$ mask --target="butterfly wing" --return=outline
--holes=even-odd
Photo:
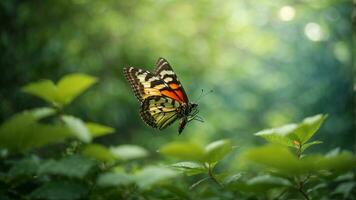
[[[148,71],[132,67],[124,68],[124,75],[129,82],[133,90],[135,95],[141,103],[140,115],[145,123],[152,127],[156,128],[163,129],[173,123],[178,117],[177,108],[184,106],[189,102],[186,94],[174,71],[166,60],[162,58],[157,59],[155,73],[151,73]]]
[[[144,99],[145,99],[150,96],[161,96],[161,89],[167,87],[164,81],[162,80],[158,77],[146,70],[144,70],[132,67],[128,67],[130,68],[124,68],[124,74],[126,78],[129,82],[133,90],[135,95],[141,103]]]
[[[168,87],[161,91],[164,95],[172,98],[178,101],[188,103],[188,98],[181,84],[172,68],[168,62],[168,61],[163,58],[159,58],[156,63],[155,73]]]
[[[178,118],[177,113],[177,108],[181,106],[180,102],[168,97],[160,96],[151,96],[147,98],[142,102],[140,113],[141,117],[145,123],[154,128],[159,128],[160,130],[163,129],[171,124]]]

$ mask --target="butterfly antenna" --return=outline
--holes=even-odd
[[[213,92],[213,90],[207,91],[209,92],[204,93],[204,90],[202,89],[200,94],[196,101],[197,102],[203,97]]]

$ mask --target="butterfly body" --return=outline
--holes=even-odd
[[[167,61],[163,58],[159,58],[156,63],[156,68],[154,73],[141,69],[132,67],[124,68],[124,75],[129,82],[137,98],[141,103],[140,113],[141,117],[145,123],[154,128],[163,129],[170,125],[178,119],[180,119],[180,123],[178,131],[181,133],[188,122],[193,119],[198,112],[197,104],[189,102],[188,98],[184,90],[175,73]]]

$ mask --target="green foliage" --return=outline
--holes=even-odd
[[[209,172],[208,171],[208,169],[203,164],[194,162],[184,161],[186,162],[182,162],[176,163],[171,165],[172,167],[177,169],[183,172],[188,176],[193,175],[205,173]]]
[[[179,159],[184,159],[188,160],[197,161],[201,160],[204,156],[204,149],[200,146],[196,144],[189,142],[170,142],[159,149],[159,152],[164,155],[173,157]]]
[[[110,162],[116,160],[115,156],[112,153],[109,149],[102,145],[98,144],[89,144],[83,148],[82,153],[84,156],[95,159],[99,161],[106,162]]]
[[[24,91],[35,95],[47,100],[55,106],[54,108],[45,107],[26,111],[16,114],[1,124],[0,129],[0,147],[13,151],[24,151],[45,146],[49,144],[60,142],[68,138],[76,138],[84,142],[90,142],[92,138],[105,135],[113,132],[112,128],[91,122],[87,123],[83,122],[81,119],[68,115],[62,115],[57,109],[58,105],[61,107],[68,104],[77,96],[94,83],[96,82],[96,78],[87,75],[79,74],[71,74],[62,78],[56,86],[52,83],[53,87],[50,87],[52,81],[42,81],[38,83],[32,83],[24,87]],[[40,121],[50,117],[56,117],[61,116],[54,123],[50,124],[40,122]]]
[[[352,170],[356,164],[356,157],[352,153],[348,152],[342,152],[339,154],[331,156],[328,156],[316,154],[312,154],[299,159],[286,148],[284,147],[272,145],[268,145],[266,146],[260,147],[249,150],[245,152],[241,157],[242,158],[241,162],[247,161],[251,161],[262,165],[270,169],[276,170],[281,173],[287,174],[298,174],[317,173],[324,170],[331,170],[335,173],[342,171]]]
[[[136,174],[135,175],[136,182],[138,186],[144,189],[149,188],[155,184],[165,181],[167,181],[178,176],[178,173],[175,171],[166,167],[154,166],[147,166],[140,171]]]
[[[40,159],[36,156],[32,156],[30,157],[26,157],[20,160],[14,161],[12,166],[9,170],[7,174],[7,178],[11,179],[16,178],[35,175],[37,174],[37,171],[40,165]]]
[[[220,141],[216,141],[209,144],[205,147],[205,156],[204,154],[205,159],[204,160],[209,164],[214,164],[218,162],[224,158],[227,154],[231,152],[232,148],[232,142],[229,140],[218,140]]]
[[[1,124],[0,129],[0,147],[13,151],[23,151],[28,150],[34,148],[40,147],[56,142],[61,141],[66,138],[74,137],[74,134],[65,126],[57,124],[49,125],[38,122],[45,117],[50,116],[54,114],[54,110],[50,108],[41,108],[37,109],[26,111],[15,115],[8,120]]]
[[[88,194],[89,190],[86,186],[80,183],[78,183],[67,181],[54,181],[56,182],[52,182],[45,184],[34,191],[30,194],[30,197],[36,199],[60,200],[69,200],[80,199],[84,197]]]
[[[149,154],[147,150],[139,146],[135,145],[121,145],[119,146],[110,148],[110,152],[118,159],[125,161],[125,160],[129,160],[133,159],[142,158],[148,156]]]
[[[114,129],[110,127],[95,123],[91,122],[86,122],[85,125],[86,127],[89,131],[91,136],[94,137],[98,137],[106,135],[114,132]]]
[[[121,161],[126,161],[136,159],[144,158],[148,156],[149,156],[149,152],[144,148],[136,145],[121,145],[114,147],[112,147],[108,148],[102,145],[96,144],[92,144],[85,146],[82,151],[82,154],[88,157],[96,159],[100,161],[109,162],[118,160]]]
[[[117,186],[128,185],[134,183],[134,179],[133,176],[126,173],[115,172],[107,172],[102,174],[98,177],[97,184],[102,187],[112,187]]]
[[[91,135],[88,129],[85,124],[82,120],[72,116],[64,115],[61,118],[65,125],[75,134],[77,138],[84,142],[88,142],[87,143],[91,141]]]
[[[56,161],[57,160],[47,160],[41,163],[40,167],[38,169],[38,174],[41,175],[47,174],[48,175],[60,175],[72,178],[83,178],[88,174],[90,170],[95,164],[96,163],[91,160],[89,160],[79,156],[69,156]]]
[[[191,141],[173,141],[162,146],[158,151],[162,155],[179,161],[172,164],[160,157],[155,157],[151,150],[135,144],[107,145],[94,139],[114,132],[114,128],[91,122],[85,122],[81,118],[65,113],[62,107],[55,106],[33,109],[16,114],[0,125],[0,169],[0,199],[32,199],[71,200],[90,199],[94,200],[109,199],[229,199],[319,199],[354,199],[356,195],[356,158],[353,153],[336,148],[325,154],[316,153],[304,154],[305,149],[323,142],[311,139],[325,121],[326,115],[316,115],[305,119],[298,124],[289,124],[276,128],[263,130],[255,134],[264,138],[269,144],[257,147],[251,147],[240,152],[234,152],[233,139],[220,139],[203,146]],[[63,85],[75,76],[65,77]],[[182,172],[190,178],[181,177]],[[52,155],[47,151],[53,151]]]
[[[262,130],[254,135],[260,136],[267,140],[267,141],[287,146],[296,148],[301,150],[301,153],[310,146],[321,143],[321,141],[315,141],[308,143],[309,139],[313,136],[320,127],[323,122],[327,116],[319,114],[311,117],[305,118],[301,123],[297,124],[291,124],[285,125],[281,127],[270,129]]]
[[[250,161],[269,167],[275,168],[287,174],[292,173],[299,173],[299,170],[304,170],[299,167],[299,163],[297,157],[291,153],[288,149],[280,146],[270,145],[266,145],[268,146],[259,147],[255,148],[245,151],[241,157],[242,161],[240,162],[242,163],[245,161]]]
[[[233,147],[231,141],[227,139],[221,140],[215,141],[209,144],[204,148],[198,145],[193,144],[189,142],[185,143],[181,142],[174,142],[167,144],[160,149],[160,153],[164,155],[174,157],[180,159],[185,159],[189,161],[186,161],[177,163],[170,165],[174,168],[184,173],[189,176],[194,175],[205,174],[208,176],[196,182],[190,186],[191,189],[194,188],[206,180],[211,179],[219,185],[223,185],[216,177],[213,172],[216,165],[229,153],[230,153]],[[189,156],[187,152],[191,151],[193,156]],[[193,160],[193,162],[188,160]]]
[[[62,107],[68,104],[75,98],[96,82],[96,78],[88,75],[82,74],[72,74],[65,76],[55,84],[50,80],[43,80],[35,83],[31,83],[23,87],[23,91],[38,97],[58,107]]]
[[[172,142],[167,144],[160,148],[159,152],[164,155],[172,157],[179,159],[183,159],[193,161],[203,162],[207,162],[208,164],[212,164],[216,163],[225,157],[225,155],[229,153],[232,149],[232,144],[230,140],[219,140],[209,144],[204,148],[194,143],[188,142]]]

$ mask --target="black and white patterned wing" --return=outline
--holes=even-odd
[[[149,72],[149,71],[137,68],[131,67],[127,67],[129,68],[124,68],[124,73],[125,77],[129,82],[133,90],[135,95],[141,103],[144,99],[145,99],[150,96],[161,96],[161,89],[167,87],[165,83],[159,77],[154,74]]]
[[[163,129],[170,125],[171,124],[178,118],[177,113],[177,108],[181,106],[180,102],[174,99],[168,97],[162,96],[150,96],[144,100],[141,106],[140,114],[143,120],[150,126],[154,128]]]
[[[155,74],[168,85],[172,93],[173,91],[178,98],[174,98],[183,102],[188,103],[188,98],[180,82],[177,77],[176,73],[175,73],[170,65],[166,59],[162,58],[158,58],[157,62],[156,63]]]

